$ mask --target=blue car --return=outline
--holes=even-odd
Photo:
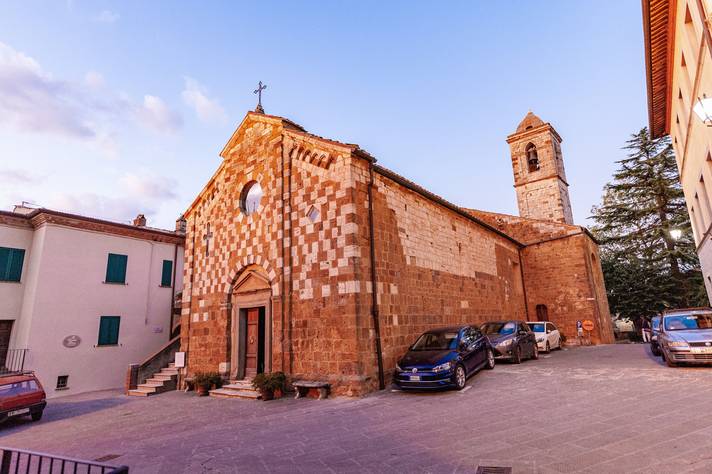
[[[479,328],[468,325],[442,328],[429,331],[421,335],[401,360],[397,363],[393,381],[395,385],[402,389],[423,389],[454,388],[460,390],[465,387],[467,378],[483,368],[493,369],[495,365],[494,352],[487,337],[480,332]]]

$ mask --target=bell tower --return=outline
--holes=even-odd
[[[573,219],[560,144],[563,141],[551,124],[543,122],[539,117],[529,111],[514,133],[507,137],[507,142],[510,146],[514,177],[514,185],[516,192],[520,217],[552,221],[569,224],[573,224]]]

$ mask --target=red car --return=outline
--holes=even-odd
[[[33,421],[37,421],[41,419],[46,403],[46,395],[41,384],[34,374],[29,372],[18,374],[11,374],[0,376],[0,422],[4,421],[8,419],[23,416],[30,415]]]

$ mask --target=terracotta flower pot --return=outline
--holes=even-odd
[[[283,392],[281,388],[278,388],[274,390],[273,398],[276,399],[282,398],[283,396]]]
[[[273,400],[274,398],[275,393],[271,390],[264,390],[264,389],[260,391],[261,393],[261,397],[263,401]]]
[[[195,388],[197,389],[198,396],[208,396],[210,387],[203,385],[199,385]]]

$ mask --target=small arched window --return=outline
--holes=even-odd
[[[533,172],[539,169],[539,161],[537,152],[536,147],[533,143],[529,143],[525,149],[525,153],[527,161],[528,171]]]
[[[240,205],[242,212],[248,215],[252,214],[257,211],[264,193],[259,183],[253,180],[244,187],[241,194]]]

